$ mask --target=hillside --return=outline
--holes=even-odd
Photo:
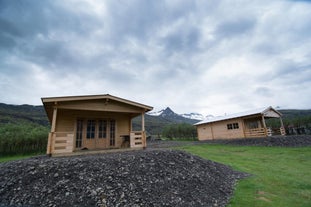
[[[12,124],[18,124],[25,123],[38,124],[44,126],[49,126],[49,123],[44,109],[43,106],[39,106],[27,105],[26,104],[22,105],[12,105],[1,103],[0,104],[0,125],[11,123]]]
[[[32,124],[36,124],[44,126],[49,126],[49,122],[48,120],[43,106],[23,105],[12,105],[8,104],[0,103],[0,126],[8,123],[15,124],[20,124],[25,123]],[[148,133],[156,135],[161,133],[164,126],[174,123],[184,123],[195,124],[198,120],[186,118],[173,112],[170,108],[167,108],[162,114],[161,116],[153,116],[146,114],[145,117],[145,123],[146,129]],[[133,126],[134,130],[141,130],[141,118],[140,116],[133,119]]]
[[[44,106],[22,105],[12,105],[8,104],[0,103],[0,126],[9,123],[16,124],[27,123],[36,124],[44,126],[49,126],[49,123],[43,107]],[[177,114],[171,109],[168,107],[165,109],[160,111],[160,113],[156,112],[156,113],[153,112],[145,115],[145,126],[148,133],[155,135],[161,134],[162,130],[165,126],[169,124],[180,123],[186,123],[193,124],[199,121],[199,120],[184,117],[184,115]],[[279,110],[283,115],[283,120],[284,124],[289,125],[287,124],[302,125],[306,123],[311,123],[311,109],[307,110],[291,109],[283,109]],[[141,117],[137,117],[133,119],[133,126],[134,130],[140,130],[141,121]]]

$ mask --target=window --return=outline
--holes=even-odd
[[[114,146],[115,144],[115,120],[111,120],[110,123],[110,146]]]
[[[229,123],[231,124],[227,124],[227,128],[228,130],[239,129],[239,124],[237,123]]]
[[[99,120],[98,123],[98,138],[105,138],[107,137],[106,133],[107,135],[107,121],[105,120]]]
[[[81,148],[82,144],[82,140],[83,126],[83,120],[77,120],[77,124],[76,128],[77,126],[76,133],[76,148]]]
[[[252,120],[254,121],[248,121],[247,124],[249,129],[254,129],[259,128],[258,121],[256,120]]]
[[[95,120],[88,120],[87,123],[87,133],[86,138],[89,139],[94,139],[95,137],[95,127],[96,123]]]
[[[234,129],[238,129],[239,127],[238,123],[233,123],[233,127]]]

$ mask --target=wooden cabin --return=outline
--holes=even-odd
[[[272,136],[273,133],[276,134],[285,135],[285,131],[281,117],[281,113],[271,107],[268,107],[240,113],[220,117],[216,117],[198,122],[199,123],[193,124],[197,127],[198,139],[201,140],[228,139],[237,138],[260,137]],[[265,120],[270,118],[276,118],[280,119],[280,126],[279,130],[273,132],[272,129],[266,126]]]
[[[53,155],[60,154],[77,152],[83,150],[94,150],[128,148],[142,148],[146,147],[146,140],[144,116],[146,112],[151,111],[153,107],[107,94],[105,95],[75,96],[57,97],[52,97],[42,98],[42,102],[51,125],[51,131],[48,138],[47,154]],[[141,116],[141,131],[132,131],[132,119],[137,116]]]

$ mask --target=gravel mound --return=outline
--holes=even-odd
[[[249,146],[270,146],[291,147],[300,147],[311,146],[311,136],[309,135],[300,135],[296,136],[277,136],[271,137],[251,138],[234,139],[228,140],[218,140],[206,141],[202,141],[202,143],[207,143],[228,144],[232,145]]]
[[[225,206],[232,194],[236,181],[249,175],[234,171],[230,167],[195,156],[182,151],[170,150],[142,150],[128,152],[58,158],[41,157],[9,162],[0,164],[0,206],[116,206]]]

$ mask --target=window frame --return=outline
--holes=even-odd
[[[96,127],[97,123],[96,125],[96,120],[94,119],[90,119],[92,120],[87,120],[86,135],[86,139],[95,139]]]
[[[235,123],[228,123],[227,126],[227,130],[230,130],[239,129],[239,123],[237,122],[233,122]]]

